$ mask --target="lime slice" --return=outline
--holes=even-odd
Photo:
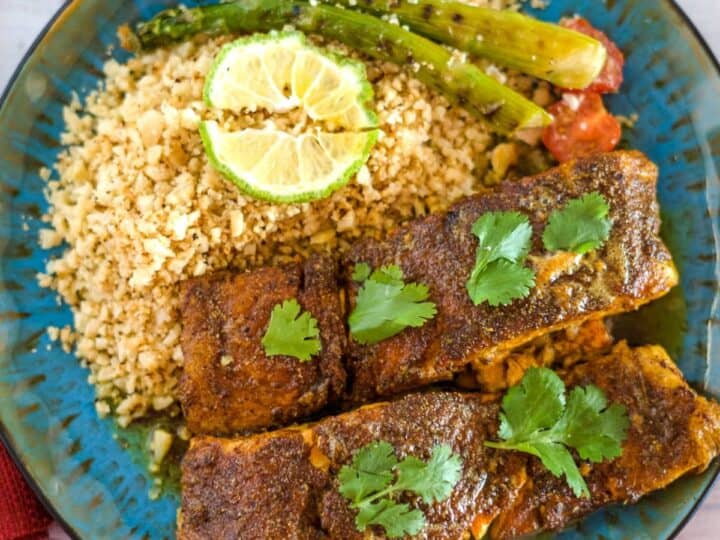
[[[325,197],[346,183],[352,175],[356,173],[366,160],[377,138],[378,130],[334,133],[321,132],[290,134],[273,128],[259,129],[248,129],[232,132],[224,130],[214,121],[201,122],[200,131],[205,149],[212,165],[244,191],[257,198],[275,202],[304,202]]]
[[[283,32],[254,36],[237,40],[224,46],[214,61],[206,80],[203,97],[209,106],[233,111],[265,109],[271,112],[283,112],[302,106],[313,120],[326,122],[334,128],[356,130],[374,127],[377,119],[367,105],[372,98],[372,90],[365,73],[364,64],[323,51],[307,43],[304,35],[298,32]]]
[[[214,62],[205,82],[204,98],[208,106],[235,111],[265,109],[271,112],[283,112],[302,106],[311,119],[324,122],[333,132],[316,131],[311,133],[291,134],[272,128],[227,132],[214,121],[202,122],[200,131],[205,150],[213,166],[242,189],[257,198],[277,202],[303,202],[325,197],[346,183],[368,158],[370,150],[377,139],[376,118],[368,105],[372,98],[372,89],[367,79],[363,64],[325,52],[308,44],[304,36],[296,31],[254,36],[238,40],[223,47]]]

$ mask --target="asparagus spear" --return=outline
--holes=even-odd
[[[395,14],[402,24],[407,24],[412,30],[430,39],[453,46],[478,57],[484,57],[500,64],[549,81],[560,87],[576,89],[586,88],[598,75],[605,65],[607,54],[605,47],[598,41],[578,32],[552,24],[546,23],[522,14],[506,10],[502,11],[471,6],[456,1],[440,0],[418,0],[414,3],[406,0],[324,0],[350,7],[358,5],[363,9],[378,14]]]
[[[511,133],[519,129],[548,125],[552,119],[544,110],[522,96],[501,84],[464,59],[427,39],[370,15],[327,5],[313,5],[292,0],[241,0],[233,2],[186,9],[171,9],[160,13],[152,19],[138,25],[134,36],[125,34],[125,42],[144,49],[184,40],[200,32],[215,34],[234,32],[268,31],[290,24],[307,33],[315,33],[344,43],[373,57],[403,65],[411,65],[417,78],[445,95],[450,102],[463,107],[476,116],[485,120],[500,133]]]

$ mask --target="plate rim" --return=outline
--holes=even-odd
[[[62,515],[51,502],[31,473],[22,458],[21,452],[16,448],[12,434],[0,417],[0,441],[23,478],[53,520],[59,524],[67,535],[73,540],[82,540],[78,532]],[[36,51],[38,47],[48,35],[53,27],[68,11],[77,0],[65,0],[50,18],[35,38],[24,54],[12,73],[0,96],[0,111],[7,100],[12,89],[28,61]]]
[[[83,540],[78,532],[62,515],[51,502],[23,461],[21,453],[16,447],[11,433],[0,418],[0,440],[21,475],[53,520],[59,524],[67,535],[74,540]],[[25,66],[40,45],[51,32],[56,23],[64,17],[78,0],[65,0],[50,18],[35,38],[24,54],[9,78],[0,97],[0,109],[2,109],[12,89]],[[683,8],[679,5],[678,0],[664,0],[665,4],[675,11],[685,26],[692,34],[717,74],[720,78],[720,59],[712,50],[707,40],[696,25]],[[709,493],[720,481],[720,467],[691,507],[666,540],[674,540],[694,517],[704,502]],[[715,255],[720,259],[720,251]]]
[[[716,73],[720,76],[720,56],[716,56],[708,42],[698,27],[683,8],[680,5],[677,0],[666,0],[667,5],[674,9],[685,25],[694,36],[701,48],[705,53]],[[720,468],[718,468],[715,473],[693,505],[669,536],[667,540],[675,540],[694,517],[704,502],[707,496],[714,487],[719,484],[720,474]],[[720,253],[716,253],[716,262],[720,257]],[[719,293],[716,291],[715,297],[718,298]]]

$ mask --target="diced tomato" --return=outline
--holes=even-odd
[[[605,109],[602,98],[598,93],[590,92],[572,93],[568,92],[563,95],[562,99],[551,106],[547,109],[554,117],[554,122],[544,130],[543,141],[545,145],[558,161],[563,162],[579,157],[613,150],[619,142],[622,130],[619,121]]]
[[[607,61],[602,71],[592,84],[584,90],[601,93],[614,93],[618,91],[623,81],[624,56],[621,50],[610,40],[606,34],[592,26],[585,18],[578,17],[562,19],[561,25],[587,35],[601,42],[605,47],[607,51]]]

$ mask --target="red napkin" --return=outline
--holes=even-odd
[[[0,442],[0,540],[36,540],[45,539],[49,536],[47,532],[51,519],[19,472],[4,446]]]

